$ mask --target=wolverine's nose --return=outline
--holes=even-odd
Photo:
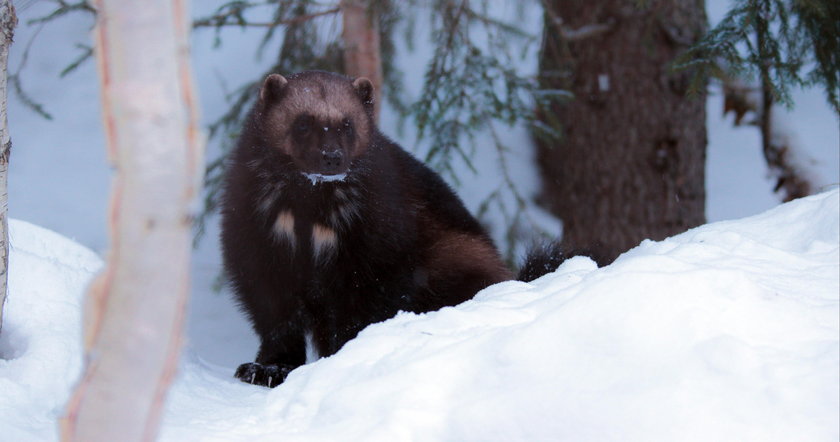
[[[333,173],[339,171],[342,164],[343,156],[343,152],[340,150],[335,150],[333,151],[322,151],[322,156],[321,165],[324,173]]]

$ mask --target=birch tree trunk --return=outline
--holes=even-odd
[[[381,92],[383,80],[381,57],[379,27],[376,11],[369,5],[370,1],[356,0],[345,0],[341,3],[343,22],[342,39],[344,43],[344,66],[345,74],[352,77],[366,77],[371,80],[374,87],[374,117],[378,121],[380,108]]]
[[[128,2],[117,0],[97,0],[96,56],[102,87],[103,116],[109,154],[116,169],[110,212],[111,245],[106,268],[89,289],[85,321],[86,371],[69,402],[60,426],[63,440],[87,441],[152,441],[156,435],[165,396],[178,362],[188,284],[191,243],[191,208],[200,180],[203,152],[188,56],[188,9],[187,0]]]
[[[17,23],[17,19],[14,7],[10,0],[0,0],[0,331],[2,330],[3,318],[3,308],[7,294],[8,268],[8,210],[7,177],[11,146],[11,140],[8,128],[7,111],[7,69],[9,49],[13,39],[14,29]]]

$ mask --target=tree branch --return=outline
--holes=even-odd
[[[327,15],[335,14],[341,11],[341,7],[337,6],[330,9],[309,14],[298,16],[289,19],[270,22],[256,22],[240,21],[232,22],[227,20],[231,17],[235,16],[241,9],[232,10],[226,13],[213,16],[193,22],[193,28],[208,27],[236,26],[241,27],[273,27],[283,25],[295,25]]]
[[[761,133],[762,147],[762,153],[771,175],[776,178],[774,192],[782,191],[781,199],[785,202],[811,194],[814,186],[809,178],[809,174],[801,158],[796,157],[800,154],[791,144],[793,137],[774,125],[773,113],[774,109],[779,110],[774,105],[770,88],[765,83],[760,87],[749,87],[732,78],[723,78],[724,100],[724,116],[732,111],[735,115],[734,125],[740,126],[745,115],[751,112],[756,118],[745,123],[758,127]]]

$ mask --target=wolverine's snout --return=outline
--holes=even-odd
[[[321,165],[322,173],[327,174],[335,174],[341,172],[344,156],[343,152],[340,150],[335,150],[331,151],[321,151]]]

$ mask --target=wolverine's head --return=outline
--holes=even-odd
[[[303,173],[331,176],[346,173],[352,161],[364,153],[368,145],[373,128],[373,87],[371,81],[363,77],[354,80],[338,74],[316,71],[307,71],[285,77],[277,74],[268,75],[261,88],[257,110],[268,147],[291,157],[295,166]]]

